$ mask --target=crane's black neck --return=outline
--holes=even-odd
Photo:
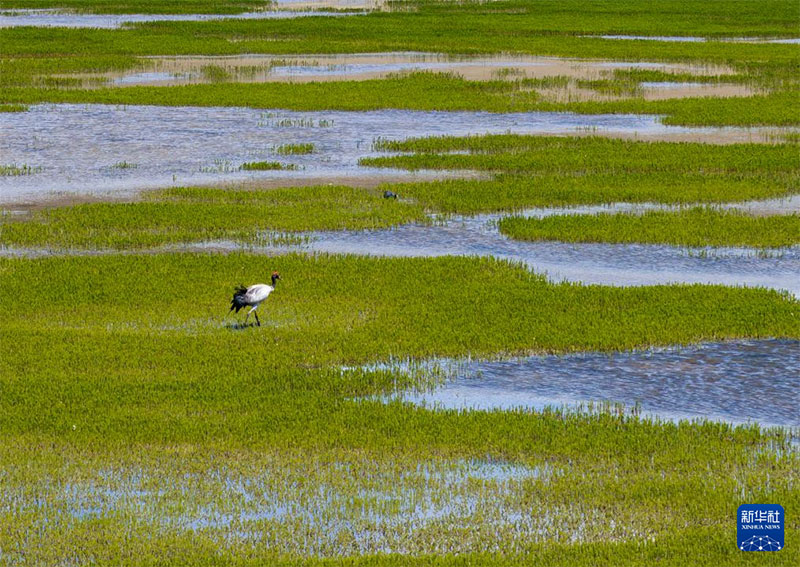
[[[275,275],[273,275],[271,276],[272,286],[273,288],[276,287],[276,283],[279,278]]]

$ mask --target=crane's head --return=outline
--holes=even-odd
[[[281,279],[279,273],[276,271],[274,271],[271,276],[272,284],[273,288],[275,285],[277,280]]]

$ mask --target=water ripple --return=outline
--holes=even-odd
[[[634,137],[641,139],[697,137],[711,141],[762,139],[768,130],[739,128],[692,128],[662,125],[656,115],[585,115],[541,112],[513,113],[417,111],[388,109],[363,112],[326,111],[302,112],[242,108],[85,105],[35,105],[26,112],[0,114],[0,153],[3,165],[16,164],[37,168],[34,175],[0,176],[0,203],[45,198],[60,192],[102,195],[150,188],[270,179],[287,182],[325,177],[350,178],[417,178],[414,172],[358,166],[359,158],[383,155],[372,148],[374,140],[447,135],[454,136],[509,133],[528,134],[591,134]],[[261,160],[281,161],[297,166],[297,171],[239,171],[241,163]],[[275,152],[278,145],[313,143],[314,153],[307,155],[280,156]],[[123,161],[137,166],[124,169],[112,167]]]
[[[603,402],[623,404],[645,414],[667,419],[707,419],[737,423],[756,422],[765,426],[800,427],[800,340],[754,340],[727,342],[610,354],[586,353],[561,356],[538,356],[506,361],[436,361],[435,365],[454,377],[440,387],[426,392],[406,392],[398,395],[398,399],[433,407],[480,410],[523,408],[540,410],[545,407]]]

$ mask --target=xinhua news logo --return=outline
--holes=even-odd
[[[784,510],[782,506],[774,504],[744,504],[739,507],[737,513],[737,545],[741,551],[780,551],[784,546]]]

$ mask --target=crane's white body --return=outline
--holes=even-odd
[[[260,327],[260,322],[255,312],[261,302],[267,299],[271,292],[274,291],[274,287],[266,284],[255,284],[248,287],[243,299],[245,304],[251,307],[246,315],[245,324],[249,318],[250,314],[254,314]]]
[[[276,282],[280,277],[277,271],[272,273],[272,285],[262,284],[257,284],[247,287],[241,286],[237,287],[232,298],[230,311],[234,311],[238,314],[239,310],[245,307],[250,307],[245,320],[245,325],[251,313],[254,315],[257,324],[260,326],[258,315],[255,311],[262,302],[266,300],[275,289]]]
[[[265,300],[274,289],[272,286],[265,284],[256,284],[248,287],[245,295],[244,296],[244,300],[247,305],[252,307],[251,311],[258,307],[259,304]]]

